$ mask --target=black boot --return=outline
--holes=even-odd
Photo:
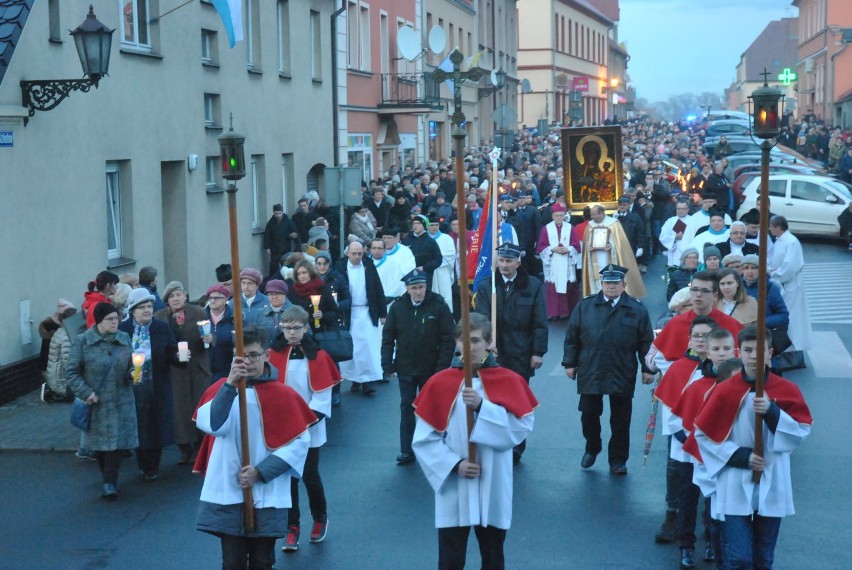
[[[677,512],[672,510],[667,510],[665,519],[655,536],[655,541],[658,543],[670,543],[674,541],[676,537],[676,526]]]

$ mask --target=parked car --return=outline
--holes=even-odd
[[[750,133],[751,127],[749,122],[736,119],[730,120],[711,121],[705,130],[707,138],[712,137],[735,135],[742,135]]]
[[[795,164],[773,161],[771,156],[770,161],[769,170],[770,174],[774,174],[795,173],[813,175],[826,175],[825,173],[807,165],[795,163]],[[760,173],[761,169],[760,162],[740,165],[734,169],[734,177],[735,179],[744,174],[753,172]]]
[[[700,129],[706,129],[711,122],[722,120],[737,120],[749,122],[751,118],[749,114],[745,112],[721,109],[712,109],[706,114],[697,120],[699,130]]]
[[[783,215],[787,220],[791,231],[798,235],[811,235],[837,237],[841,235],[837,218],[852,200],[852,185],[830,177],[798,174],[776,174],[769,177],[770,210],[777,215]],[[755,207],[757,197],[760,190],[760,175],[750,182],[743,193],[744,199],[739,211],[745,212]]]
[[[737,135],[726,136],[728,142],[733,149],[735,154],[746,152],[751,153],[760,153],[760,143],[754,140],[749,136]],[[719,136],[708,136],[705,140],[703,147],[704,151],[707,156],[712,156],[720,138]]]

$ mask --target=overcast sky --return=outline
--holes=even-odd
[[[628,73],[639,97],[643,97],[652,102],[666,99],[670,96],[686,92],[698,93],[709,91],[721,93],[735,79],[736,67],[742,54],[771,20],[797,16],[798,10],[791,5],[791,0],[620,0],[619,41],[626,43],[629,54]]]

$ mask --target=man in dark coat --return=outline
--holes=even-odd
[[[715,194],[717,202],[717,206],[725,212],[729,214],[733,211],[734,207],[731,200],[732,195],[729,181],[725,177],[721,163],[718,163],[714,166],[713,173],[708,176],[707,181],[704,188],[704,192],[709,192]]]
[[[618,199],[618,208],[613,217],[620,222],[628,239],[632,250],[638,262],[644,259],[644,254],[648,250],[644,219],[631,210],[631,200],[628,196],[623,196]]]
[[[432,279],[434,270],[440,266],[443,260],[440,249],[435,240],[430,236],[426,230],[429,224],[429,220],[426,216],[420,215],[412,217],[412,231],[403,239],[402,244],[409,247],[415,258],[416,269],[427,273],[427,286],[431,288]]]
[[[455,345],[453,336],[454,322],[447,304],[440,295],[427,290],[425,272],[414,269],[402,278],[406,286],[406,292],[390,305],[382,336],[381,360],[383,372],[387,376],[394,374],[398,377],[401,402],[400,439],[401,452],[396,460],[399,465],[405,465],[413,462],[412,442],[415,426],[413,402],[418,393],[432,375],[449,367],[452,360]]]
[[[270,257],[269,274],[270,277],[276,275],[281,265],[281,256],[291,251],[291,240],[299,237],[298,231],[296,225],[287,216],[284,212],[281,204],[275,204],[273,207],[273,215],[266,225],[263,236],[263,248]]]
[[[362,204],[374,215],[376,222],[376,229],[380,230],[386,225],[388,214],[393,204],[387,200],[383,191],[381,188],[375,188],[372,193],[372,200],[367,200]]]
[[[496,333],[497,361],[499,365],[520,375],[528,382],[543,362],[543,357],[548,347],[548,328],[544,285],[520,268],[523,251],[519,246],[506,242],[498,250],[498,272],[496,276],[496,322],[492,323]],[[492,277],[487,277],[479,283],[476,294],[475,311],[491,319],[492,295]],[[519,462],[526,445],[525,441],[514,448],[514,461]]]
[[[566,334],[562,363],[568,377],[577,381],[577,390],[580,395],[579,408],[586,447],[581,463],[582,468],[591,468],[602,449],[600,418],[603,410],[603,395],[609,395],[611,436],[608,449],[610,472],[616,475],[626,475],[629,452],[629,436],[633,397],[638,365],[642,367],[642,382],[647,385],[653,381],[653,374],[644,361],[653,340],[653,331],[647,310],[641,303],[624,293],[626,268],[610,264],[601,270],[602,291],[581,301],[570,317]]]
[[[303,243],[307,243],[308,239],[308,234],[314,220],[320,215],[310,209],[310,204],[308,200],[303,198],[298,201],[298,211],[293,214],[292,220],[297,229],[298,235],[298,239]]]
[[[535,274],[540,266],[536,264],[535,251],[536,242],[542,227],[541,215],[537,208],[532,205],[532,196],[525,192],[519,192],[515,219],[516,221],[515,226],[521,246],[524,250],[525,254],[522,259],[522,265],[529,274]]]

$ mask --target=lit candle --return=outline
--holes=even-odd
[[[132,362],[134,366],[133,379],[133,384],[140,384],[141,373],[142,367],[146,359],[145,354],[140,352],[136,352],[132,354]]]
[[[311,295],[310,297],[315,313],[319,311],[319,304],[321,299],[321,295]],[[318,318],[314,318],[314,327],[319,329],[320,323]]]
[[[203,320],[201,321],[197,321],[197,325],[199,329],[201,336],[207,336],[211,334],[211,322],[208,320]],[[204,342],[205,349],[210,347],[210,343]]]
[[[181,362],[185,362],[189,360],[189,355],[188,342],[185,341],[177,342],[178,346],[178,357]]]

